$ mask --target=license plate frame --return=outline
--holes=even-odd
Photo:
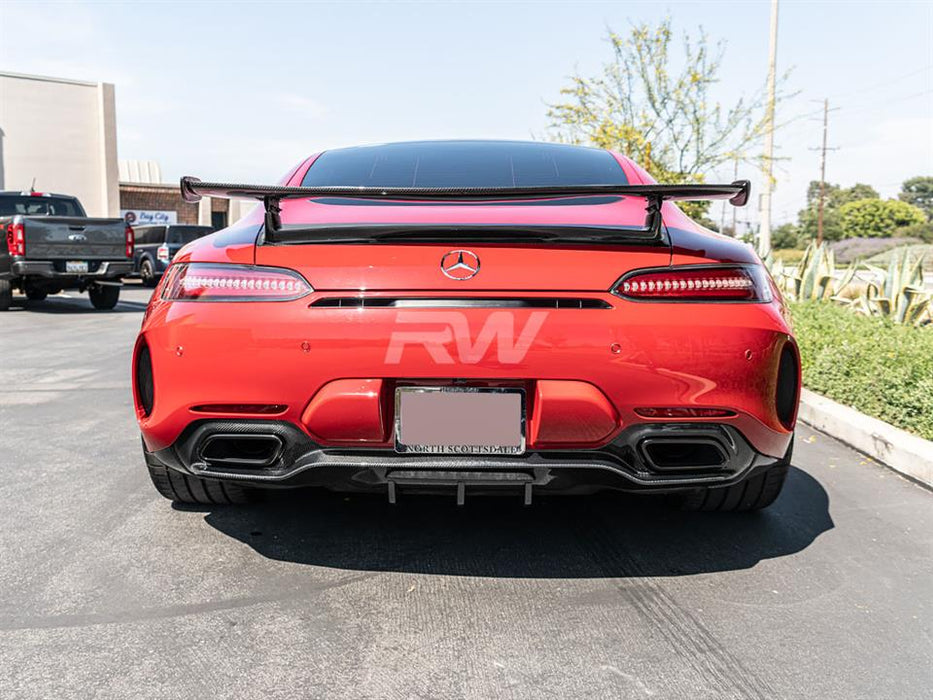
[[[89,263],[86,261],[78,261],[70,260],[65,262],[65,272],[75,274],[86,274],[89,270]]]
[[[525,389],[520,387],[472,387],[450,386],[411,386],[395,388],[395,452],[409,454],[460,456],[518,456],[525,453],[526,443],[527,407]],[[430,403],[439,406],[445,402],[438,397],[446,395],[450,398],[446,410],[458,409],[469,409],[468,404],[474,404],[472,409],[485,409],[484,418],[495,415],[489,412],[495,402],[466,398],[475,397],[507,396],[516,398],[503,399],[495,410],[503,409],[503,413],[514,411],[517,403],[517,416],[513,415],[510,419],[517,422],[507,429],[514,428],[518,435],[512,433],[500,444],[489,443],[489,432],[496,432],[504,429],[500,424],[487,433],[487,438],[478,442],[469,441],[477,437],[476,424],[472,426],[474,433],[467,436],[468,441],[463,443],[449,443],[405,441],[404,412],[406,396],[429,395],[434,398]],[[423,431],[425,427],[419,426],[415,432]],[[467,399],[456,402],[455,396]],[[490,428],[486,425],[480,426],[481,430]],[[450,417],[444,416],[444,422]],[[513,407],[506,407],[509,402]]]

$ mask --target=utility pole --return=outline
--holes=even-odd
[[[830,150],[837,150],[834,148],[828,148],[827,142],[828,128],[828,116],[829,110],[828,103],[828,99],[823,99],[823,124],[821,152],[820,181],[818,207],[818,223],[816,243],[819,245],[823,243],[824,234],[825,183],[826,153]]]
[[[766,138],[764,162],[765,180],[763,191],[760,201],[760,216],[759,255],[764,256],[770,252],[771,244],[771,200],[773,161],[775,100],[776,64],[778,16],[778,0],[771,0],[771,7],[769,64],[767,88],[768,92],[766,112]]]
[[[821,157],[821,171],[819,195],[818,218],[817,245],[821,245],[823,241],[823,227],[824,211],[825,189],[825,174],[827,143],[828,119],[828,99],[824,99],[823,126]]]

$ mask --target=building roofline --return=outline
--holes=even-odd
[[[156,188],[177,190],[180,195],[180,188],[178,184],[172,183],[150,183],[126,181],[118,181],[118,186],[127,186],[147,188],[158,189]]]
[[[83,86],[96,87],[103,82],[83,81],[47,76],[0,71],[0,77],[15,78],[20,79],[67,84]]]

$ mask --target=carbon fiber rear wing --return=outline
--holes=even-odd
[[[645,225],[636,232],[656,237],[661,234],[661,204],[666,200],[676,201],[726,199],[735,206],[743,206],[747,203],[750,191],[750,181],[739,180],[729,184],[683,184],[616,185],[611,184],[508,187],[374,187],[318,186],[314,187],[205,182],[191,176],[183,176],[180,181],[181,195],[186,202],[197,202],[204,196],[234,199],[255,199],[263,202],[265,210],[265,223],[267,235],[281,229],[280,202],[284,199],[327,197],[384,200],[486,200],[493,201],[575,196],[613,195],[643,197],[647,200]]]

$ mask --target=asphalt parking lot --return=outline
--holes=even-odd
[[[0,698],[26,697],[373,697],[930,698],[933,671],[933,494],[805,426],[800,428],[794,469],[779,501],[762,514],[684,514],[632,498],[539,499],[528,509],[516,499],[470,500],[459,510],[452,499],[409,498],[392,507],[381,499],[300,493],[244,508],[174,508],[151,488],[142,462],[130,395],[130,352],[149,290],[126,288],[115,312],[94,312],[85,295],[58,296],[0,316]]]

